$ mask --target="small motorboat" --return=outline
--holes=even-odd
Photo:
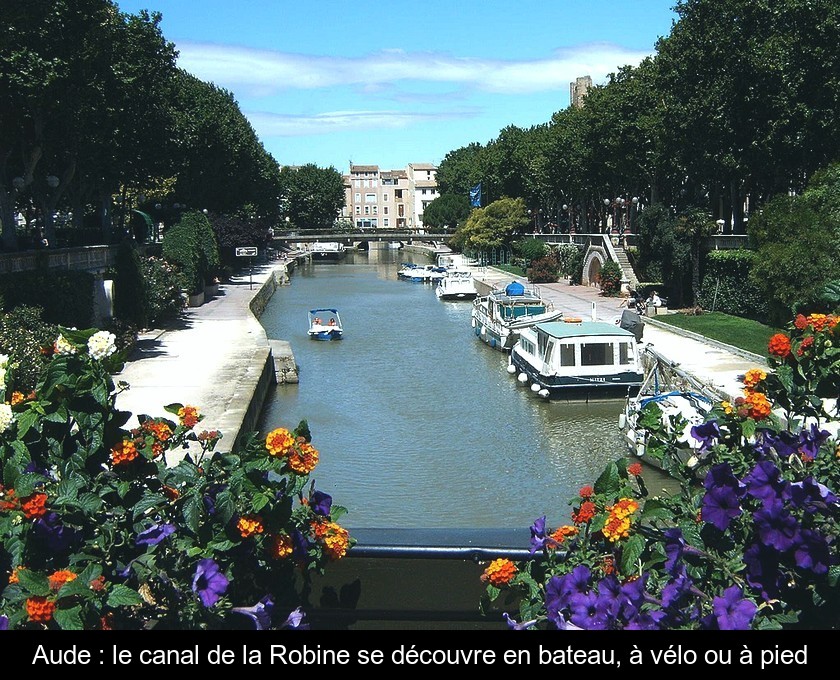
[[[340,317],[337,310],[333,308],[321,308],[309,310],[308,317],[309,323],[308,334],[311,339],[327,341],[336,340],[340,340],[343,335],[343,329]]]

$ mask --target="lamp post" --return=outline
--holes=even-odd
[[[533,216],[534,226],[533,233],[538,233],[539,227],[540,218],[542,213],[542,209],[533,210],[529,209],[528,212],[529,216]]]
[[[607,198],[603,199],[604,209],[604,215],[601,229],[602,233],[608,233],[609,231],[607,221],[608,223],[608,210],[611,204],[611,199]]]
[[[636,210],[638,209],[639,199],[636,195],[631,200],[629,208],[628,232],[633,233],[633,219],[635,215]]]

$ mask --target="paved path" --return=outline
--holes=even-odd
[[[741,396],[743,387],[740,378],[746,371],[762,364],[728,349],[719,343],[713,344],[688,337],[676,329],[672,330],[654,323],[645,323],[642,340],[655,350],[704,383],[721,391],[731,399]],[[594,310],[595,320],[613,322],[622,315],[621,298],[601,296],[598,287],[570,286],[567,280],[556,283],[538,284],[544,296],[566,315],[590,319]],[[515,278],[525,283],[524,278],[518,278],[492,267],[473,267],[474,279],[489,285],[501,287]]]
[[[187,309],[180,320],[168,328],[149,331],[141,335],[136,349],[129,358],[123,370],[115,379],[127,382],[131,388],[117,396],[117,407],[131,412],[136,416],[126,427],[134,426],[138,414],[157,416],[167,415],[163,408],[167,404],[176,402],[198,406],[205,418],[196,430],[219,429],[224,437],[222,445],[227,450],[232,443],[231,437],[240,432],[249,405],[269,355],[268,343],[264,329],[250,310],[249,304],[264,283],[273,275],[274,267],[263,265],[254,268],[252,284],[248,274],[233,277],[231,281],[220,286],[219,294],[199,307]]]

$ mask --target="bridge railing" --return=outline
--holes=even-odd
[[[86,246],[74,248],[50,249],[0,253],[0,274],[32,270],[44,265],[50,268],[95,271],[102,271],[114,265],[118,246],[100,245],[102,246]]]

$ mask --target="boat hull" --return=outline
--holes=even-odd
[[[569,375],[543,375],[516,351],[512,351],[510,360],[517,372],[526,374],[528,383],[539,386],[539,393],[546,389],[548,398],[564,397],[573,398],[589,398],[593,397],[618,398],[638,393],[644,378],[641,373],[630,371],[611,374]]]
[[[312,260],[322,262],[339,262],[346,257],[346,251],[311,251]]]
[[[313,331],[309,332],[309,337],[314,340],[323,341],[333,341],[342,339],[342,332],[339,330],[329,330],[325,331]]]

